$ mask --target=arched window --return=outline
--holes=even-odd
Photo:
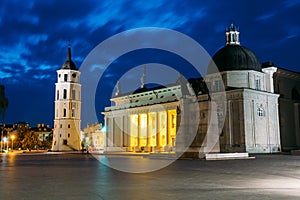
[[[265,116],[265,112],[263,108],[264,107],[258,107],[257,112],[257,113],[259,117],[264,117]]]
[[[59,90],[57,90],[57,100],[59,100]]]
[[[66,109],[64,107],[63,112],[63,117],[66,117]]]
[[[68,75],[66,74],[64,74],[64,82],[67,82],[68,78]]]
[[[67,89],[62,90],[64,91],[63,94],[63,99],[67,99]]]
[[[72,100],[76,100],[76,90],[74,88],[72,91]]]

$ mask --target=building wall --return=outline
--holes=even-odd
[[[280,128],[281,135],[282,147],[283,151],[289,151],[295,149],[300,149],[300,118],[299,120],[300,112],[300,107],[299,109],[300,100],[299,96],[300,92],[300,74],[282,69],[278,69],[274,76],[274,86],[275,92],[280,94],[279,103]]]

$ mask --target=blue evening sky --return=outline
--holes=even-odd
[[[9,101],[5,123],[13,123],[19,121],[28,121],[33,127],[38,123],[44,123],[53,126],[54,110],[54,93],[56,78],[56,72],[66,60],[68,40],[71,41],[73,60],[79,68],[87,54],[101,42],[113,35],[126,30],[143,27],[161,27],[176,30],[189,36],[202,45],[211,56],[225,44],[224,29],[233,23],[240,28],[241,36],[241,44],[252,50],[257,56],[261,62],[272,61],[279,67],[299,72],[300,20],[300,0],[193,0],[185,0],[109,1],[49,0],[41,1],[1,0],[0,6],[0,83],[6,86],[6,95]],[[137,52],[141,61],[127,57],[120,59],[118,63],[122,62],[128,66],[136,66],[145,62],[159,62],[173,65],[166,60],[168,56],[158,56],[152,60],[143,59],[148,54],[152,56],[152,52],[143,53]],[[99,114],[108,103],[113,87],[105,86],[104,82],[101,91],[97,93],[96,109]],[[95,123],[90,121],[83,119],[83,127],[87,123]],[[121,76],[115,72],[112,76]],[[113,77],[111,83],[115,84]]]

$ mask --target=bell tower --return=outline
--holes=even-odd
[[[80,73],[77,68],[71,57],[71,49],[69,44],[68,47],[68,54],[67,59],[62,66],[61,69],[57,70],[57,82],[55,85],[55,106],[54,127],[52,149],[52,151],[65,151],[80,150],[81,148],[80,136],[81,110],[81,94]]]

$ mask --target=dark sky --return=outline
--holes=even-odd
[[[299,72],[300,20],[300,0],[213,0],[207,1],[201,0],[191,1],[185,0],[179,1],[173,0],[137,1],[69,1],[65,0],[27,1],[1,0],[0,8],[0,84],[4,84],[9,102],[5,123],[13,123],[19,121],[27,121],[33,126],[39,123],[43,123],[53,126],[54,96],[56,73],[66,59],[68,40],[71,41],[73,59],[78,68],[89,53],[100,43],[106,39],[120,32],[135,28],[150,27],[160,27],[175,30],[185,34],[192,38],[202,45],[211,56],[225,44],[224,30],[232,23],[239,27],[241,36],[241,45],[245,46],[253,51],[261,62],[272,61],[279,67]],[[173,63],[180,68],[179,64],[185,66],[185,62],[177,59],[169,59],[171,55],[160,52],[136,52],[138,56],[129,54],[119,59],[111,66],[116,68],[121,65],[136,66],[149,62],[162,63],[169,66]],[[115,82],[127,70],[116,70],[112,69],[110,83],[102,81],[97,90],[95,108],[98,114],[108,102]],[[191,72],[182,67],[180,71],[187,76]],[[83,125],[94,122],[83,118]]]

